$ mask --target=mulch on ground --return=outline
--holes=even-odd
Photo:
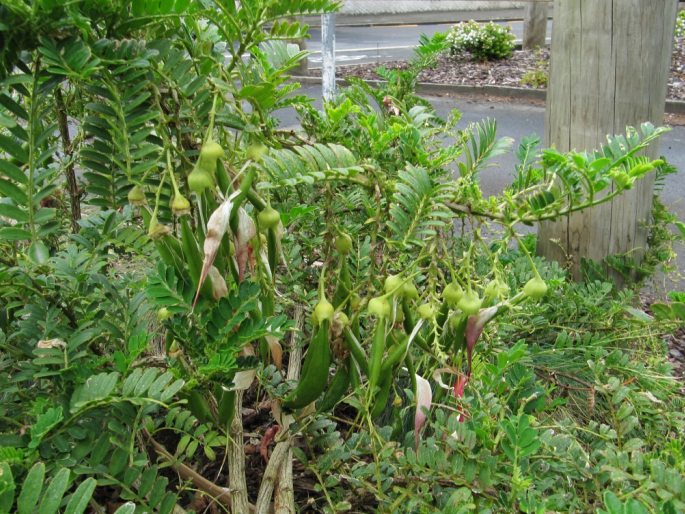
[[[475,62],[466,55],[453,56],[446,54],[439,57],[436,66],[422,71],[418,78],[420,82],[439,84],[482,86],[500,86],[544,89],[544,86],[525,80],[527,73],[529,78],[534,72],[548,73],[550,53],[549,48],[542,48],[537,50],[517,50],[510,59],[497,61]],[[685,100],[685,38],[675,38],[674,47],[667,97],[672,100]],[[339,77],[356,77],[368,80],[376,80],[380,79],[375,70],[380,66],[390,69],[404,69],[407,65],[406,61],[391,61],[387,62],[339,67],[337,71]]]

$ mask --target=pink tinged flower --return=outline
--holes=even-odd
[[[463,398],[465,393],[465,388],[468,382],[468,378],[465,374],[459,373],[455,382],[453,389],[454,394],[455,398]],[[458,407],[459,416],[458,421],[462,422],[465,420],[468,413],[462,406]]]
[[[470,376],[472,364],[472,356],[475,345],[483,331],[486,324],[497,314],[498,308],[496,305],[485,309],[481,309],[478,314],[470,315],[467,321],[465,336],[466,334],[467,356],[468,363],[467,370],[467,376]]]
[[[419,433],[426,420],[426,412],[430,409],[432,401],[432,391],[429,381],[418,375],[416,375],[416,400],[415,427],[415,444],[418,449]]]
[[[227,198],[211,215],[207,223],[207,227],[204,244],[204,258],[203,265],[193,305],[193,308],[197,302],[201,288],[208,275],[213,263],[215,259],[223,237],[228,230],[231,212],[233,207],[233,201],[239,192],[238,191]]]
[[[215,300],[219,300],[224,297],[228,296],[228,289],[227,284],[224,278],[219,271],[215,266],[211,266],[209,270],[208,275],[211,281],[212,285],[212,295]]]
[[[235,256],[238,269],[239,281],[243,280],[248,263],[253,257],[253,250],[250,242],[257,234],[256,226],[253,220],[243,208],[238,209],[238,228],[235,237]]]

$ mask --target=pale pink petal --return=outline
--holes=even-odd
[[[472,363],[472,356],[475,345],[483,331],[486,324],[497,314],[498,308],[496,305],[485,309],[481,309],[479,313],[468,317],[466,329],[467,358],[468,362],[467,369],[467,375],[470,376]]]
[[[421,376],[416,375],[416,402],[415,425],[415,444],[418,449],[419,433],[426,420],[426,413],[430,408],[432,401],[432,390],[429,382]]]

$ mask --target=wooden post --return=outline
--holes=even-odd
[[[659,126],[663,121],[667,80],[669,75],[677,0],[555,0],[550,78],[546,114],[546,143],[562,151],[575,150],[582,151],[597,148],[607,134],[625,133],[626,126],[638,126],[647,120]],[[649,219],[653,197],[653,180],[643,180],[633,189],[612,202],[553,222],[542,223],[539,231],[538,253],[548,258],[569,264],[574,278],[579,279],[581,260],[587,258],[598,261],[610,255],[629,253],[639,261],[646,247],[645,222]],[[652,146],[649,153],[653,157],[658,156],[658,147]]]
[[[532,1],[526,4],[525,10],[523,38],[522,45],[524,49],[534,49],[545,45],[546,39],[548,16],[548,4],[546,0],[540,1]]]

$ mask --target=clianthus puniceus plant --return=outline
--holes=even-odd
[[[305,55],[288,41],[306,36],[306,27],[292,19],[336,7],[328,0],[269,1],[78,2],[68,5],[19,1],[1,4],[4,69],[0,69],[0,279],[4,309],[0,317],[3,395],[0,464],[0,511],[84,510],[92,498],[95,511],[105,495],[125,511],[171,512],[213,502],[232,512],[269,512],[272,501],[294,511],[291,449],[324,491],[335,472],[323,481],[302,448],[316,455],[323,441],[343,432],[358,456],[371,447],[376,476],[346,489],[373,491],[375,503],[403,505],[406,484],[384,480],[384,468],[398,458],[417,469],[429,451],[412,461],[425,443],[451,445],[457,470],[448,480],[465,488],[459,493],[507,510],[524,508],[529,456],[542,444],[529,434],[542,432],[526,415],[538,391],[523,398],[503,399],[499,362],[522,352],[516,343],[493,359],[490,350],[498,334],[560,294],[561,279],[533,257],[515,229],[611,200],[666,163],[640,155],[664,130],[647,125],[608,139],[600,149],[589,153],[542,150],[533,136],[520,142],[515,181],[502,194],[484,198],[477,177],[490,158],[509,149],[510,139],[497,139],[492,119],[460,128],[456,111],[443,121],[411,88],[421,67],[430,64],[445,45],[445,37],[423,38],[414,63],[379,90],[357,81],[317,111],[286,77]],[[578,450],[615,439],[617,451],[638,451],[634,440],[623,437],[635,423],[622,405],[618,430],[594,427]],[[488,463],[504,454],[512,480],[498,497],[487,488],[487,472],[474,479],[473,462]],[[259,491],[247,491],[245,433],[261,435],[257,468],[267,461]],[[280,130],[275,111],[295,106],[303,130]],[[619,383],[583,380],[588,391],[623,395]],[[342,512],[349,507],[308,493],[318,508]],[[457,413],[457,426],[442,427],[442,407]],[[488,384],[492,396],[478,404],[474,384]],[[507,417],[503,431],[489,438],[492,422]],[[508,253],[514,242],[523,256],[515,268]],[[182,480],[170,482],[160,469],[170,465]],[[73,187],[59,197],[62,172]],[[645,394],[630,399],[637,409],[651,398]],[[604,364],[616,356],[592,362],[599,378]],[[472,420],[483,428],[472,436]]]

